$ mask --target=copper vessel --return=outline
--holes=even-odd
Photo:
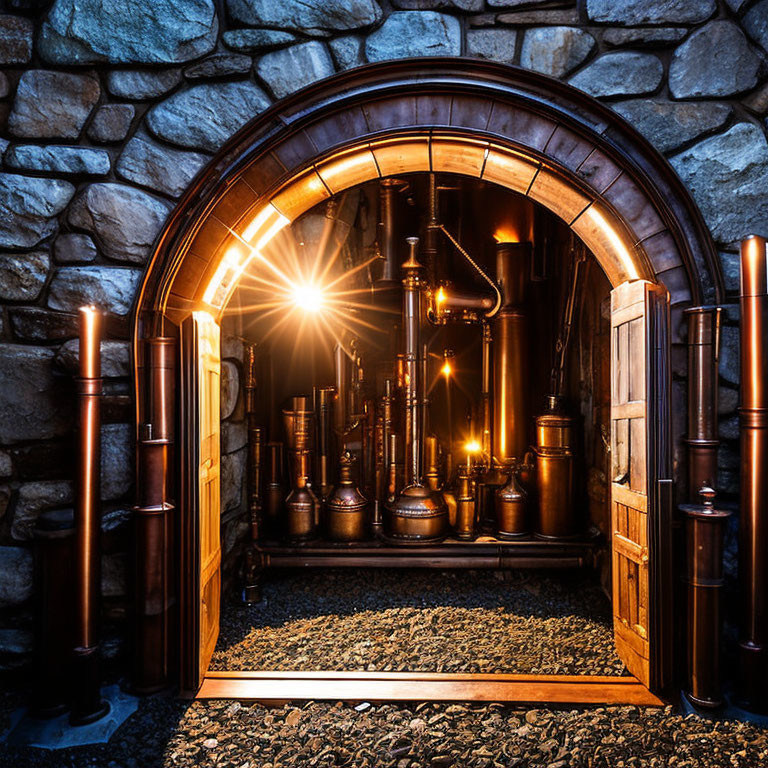
[[[405,388],[405,442],[406,486],[394,502],[387,507],[387,534],[389,538],[404,543],[424,543],[441,541],[447,533],[448,515],[446,506],[441,496],[422,484],[422,438],[423,420],[421,412],[422,401],[422,362],[419,357],[423,350],[420,339],[422,311],[421,281],[420,274],[422,267],[416,258],[419,238],[408,238],[410,253],[408,261],[403,264],[403,322],[405,337],[404,380]]]
[[[303,542],[315,538],[317,533],[317,514],[319,503],[317,498],[307,484],[306,475],[301,474],[296,477],[294,486],[285,501],[286,511],[286,534],[288,539],[293,542]]]
[[[701,306],[684,310],[688,323],[688,421],[686,442],[688,447],[688,482],[689,496],[694,497],[697,489],[704,487],[716,487],[717,479],[718,423],[718,363],[721,311],[719,307]]]
[[[687,644],[688,672],[686,694],[689,700],[697,706],[709,709],[720,707],[722,703],[721,658],[721,637],[722,629],[721,606],[723,587],[723,546],[726,524],[731,512],[715,508],[714,504],[715,490],[705,486],[698,491],[701,498],[700,504],[681,505],[680,510],[686,516],[687,614]]]
[[[326,502],[326,527],[329,539],[333,541],[360,541],[367,538],[367,500],[356,486],[353,477],[353,457],[349,451],[345,451],[339,460],[340,476],[339,481]]]
[[[473,484],[466,467],[462,464],[458,469],[458,483],[455,496],[455,503],[456,507],[454,528],[456,537],[461,540],[470,540],[474,539],[476,531],[475,501]]]
[[[740,594],[740,643],[739,697],[745,707],[760,711],[768,708],[768,691],[765,682],[768,677],[768,539],[768,355],[766,349],[768,334],[768,255],[765,238],[753,236],[743,241],[741,249],[741,401],[739,409],[742,471],[741,478],[739,562]]]
[[[528,376],[529,364],[528,317],[523,305],[529,276],[531,247],[529,243],[498,243],[496,251],[496,276],[502,299],[501,307],[493,322],[493,432],[492,436],[493,458],[501,467],[511,459],[522,457],[529,443],[529,397]]]
[[[268,536],[275,536],[279,533],[281,512],[285,496],[284,484],[283,455],[283,442],[271,442],[266,444],[266,460],[267,472],[263,492],[264,502],[263,506],[264,512],[263,522]]]
[[[564,413],[558,398],[553,396],[548,398],[547,410],[536,419],[537,445],[535,451],[537,461],[536,486],[538,503],[534,529],[537,536],[552,539],[572,537],[578,533],[578,524],[574,508],[574,455],[572,449],[574,442],[574,432],[573,419]]]
[[[518,466],[516,462],[511,462],[503,469],[508,475],[508,483],[496,491],[496,506],[497,536],[502,539],[514,539],[528,534],[530,529],[527,517],[527,494],[518,482]]]

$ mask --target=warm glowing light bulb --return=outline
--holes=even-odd
[[[442,368],[441,369],[441,373],[447,377],[449,377],[450,376],[452,372],[452,368],[449,361],[446,360]]]
[[[465,445],[465,449],[469,454],[481,452],[481,446],[478,441],[474,440],[470,440]]]
[[[438,314],[441,310],[441,307],[445,302],[447,298],[444,288],[441,286],[435,295],[435,308]]]
[[[292,299],[295,305],[307,312],[317,312],[321,310],[323,306],[323,294],[321,289],[315,285],[307,284],[294,286]]]

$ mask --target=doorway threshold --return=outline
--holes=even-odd
[[[208,671],[195,699],[234,699],[264,702],[280,702],[304,700],[359,701],[379,702],[390,701],[451,701],[460,702],[489,701],[506,703],[664,706],[665,702],[652,693],[634,676],[581,676],[489,673],[479,674],[411,672],[290,671]]]

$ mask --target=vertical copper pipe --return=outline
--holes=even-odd
[[[266,445],[267,453],[267,473],[264,492],[265,525],[267,529],[266,533],[273,537],[279,535],[279,520],[285,494],[284,489],[283,446],[282,442],[271,442]]]
[[[395,179],[388,178],[382,180],[380,184],[381,239],[381,253],[383,260],[381,275],[377,283],[383,284],[387,287],[393,287],[398,285],[398,271],[397,246],[399,242],[398,227],[398,218],[396,214],[396,199],[401,182]]]
[[[434,435],[425,435],[424,440],[424,451],[425,455],[424,460],[424,481],[427,487],[432,491],[436,491],[440,488],[439,457],[439,447],[438,438]]]
[[[421,403],[420,390],[421,367],[420,362],[421,345],[420,341],[421,325],[421,285],[420,274],[422,266],[417,259],[417,250],[420,238],[410,236],[407,240],[410,250],[409,260],[404,264],[403,321],[405,336],[405,399],[406,421],[406,485],[415,485],[421,482]]]
[[[321,387],[314,389],[314,403],[317,426],[316,437],[316,485],[321,499],[325,500],[331,491],[334,483],[335,473],[333,458],[334,454],[332,428],[333,430],[333,402],[336,393],[334,387]]]
[[[521,459],[529,445],[528,340],[528,318],[523,306],[528,278],[531,247],[529,243],[498,243],[497,248],[497,280],[502,296],[501,309],[494,320],[493,335],[493,458],[501,467],[513,459]]]
[[[389,437],[388,460],[388,473],[387,502],[394,501],[401,488],[401,484],[399,480],[398,451],[398,435],[395,433],[390,433]]]
[[[741,396],[740,414],[742,472],[741,481],[739,570],[741,599],[739,695],[743,705],[751,709],[762,709],[767,705],[766,682],[768,674],[767,646],[768,642],[768,517],[768,355],[766,349],[768,326],[768,269],[765,237],[752,236],[743,241],[741,247]]]
[[[101,403],[102,389],[100,345],[102,333],[103,313],[94,307],[84,307],[79,310],[80,326],[79,354],[80,362],[78,386],[80,408],[79,421],[79,446],[78,489],[75,512],[75,557],[76,609],[74,662],[75,688],[71,721],[75,724],[83,724],[95,721],[108,711],[108,706],[100,697],[100,652],[98,642],[98,630],[100,610],[101,553],[100,548],[100,513]]]
[[[721,309],[717,307],[693,307],[684,311],[688,321],[688,428],[687,432],[689,497],[694,498],[698,488],[706,487],[716,488],[717,480],[717,450],[719,445],[717,420],[718,404],[718,351],[721,315]]]
[[[248,436],[248,483],[249,515],[251,527],[251,540],[255,541],[259,540],[262,509],[263,430],[257,423],[257,403],[256,348],[254,344],[249,344],[246,349],[245,372],[245,401]]]
[[[731,513],[714,508],[714,490],[705,486],[699,490],[701,501],[697,504],[681,505],[680,509],[686,517],[687,582],[688,586],[687,621],[688,674],[686,692],[688,697],[695,705],[706,708],[716,708],[722,704],[720,665],[720,641],[722,629],[721,602],[723,583],[723,546],[726,522]]]
[[[137,469],[136,502],[134,509],[135,555],[135,590],[134,689],[141,693],[153,693],[169,685],[176,607],[174,550],[175,546],[173,484],[175,430],[176,340],[170,337],[153,337],[143,341],[139,356],[139,430],[137,444]]]
[[[482,429],[481,444],[484,464],[490,467],[492,452],[491,400],[491,347],[492,339],[491,328],[489,322],[484,322],[482,328],[482,379],[481,390],[482,412]]]
[[[334,348],[334,360],[335,380],[336,400],[334,410],[334,425],[341,444],[339,447],[343,449],[343,440],[348,428],[350,408],[350,394],[349,377],[350,361],[343,344],[337,343]]]

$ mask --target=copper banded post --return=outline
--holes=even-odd
[[[688,324],[688,425],[686,443],[688,447],[688,496],[694,499],[698,489],[704,487],[716,488],[717,478],[717,451],[719,446],[717,420],[718,404],[718,367],[721,308],[712,306],[699,306],[685,310]]]
[[[75,514],[75,553],[76,609],[74,660],[73,674],[77,684],[74,689],[73,705],[70,719],[73,724],[84,724],[93,722],[107,713],[109,707],[100,696],[100,670],[99,623],[101,603],[101,558],[100,543],[101,503],[100,465],[101,453],[101,404],[102,390],[100,345],[103,325],[103,313],[94,306],[80,308],[79,364],[78,392],[79,406],[79,457]]]
[[[768,544],[768,355],[766,351],[768,324],[768,256],[765,237],[751,236],[741,243],[741,401],[739,410],[742,472],[741,477],[739,568],[741,602],[739,656],[739,698],[745,707],[756,710],[764,710],[768,697],[766,693],[768,630],[768,560],[765,555]]]
[[[174,548],[175,530],[175,514],[173,479],[175,433],[176,338],[164,336],[144,339],[139,349],[138,376],[140,382],[138,412],[136,504],[134,508],[135,552],[135,624],[133,689],[140,693],[153,693],[169,686],[171,675],[171,660],[176,606]]]

